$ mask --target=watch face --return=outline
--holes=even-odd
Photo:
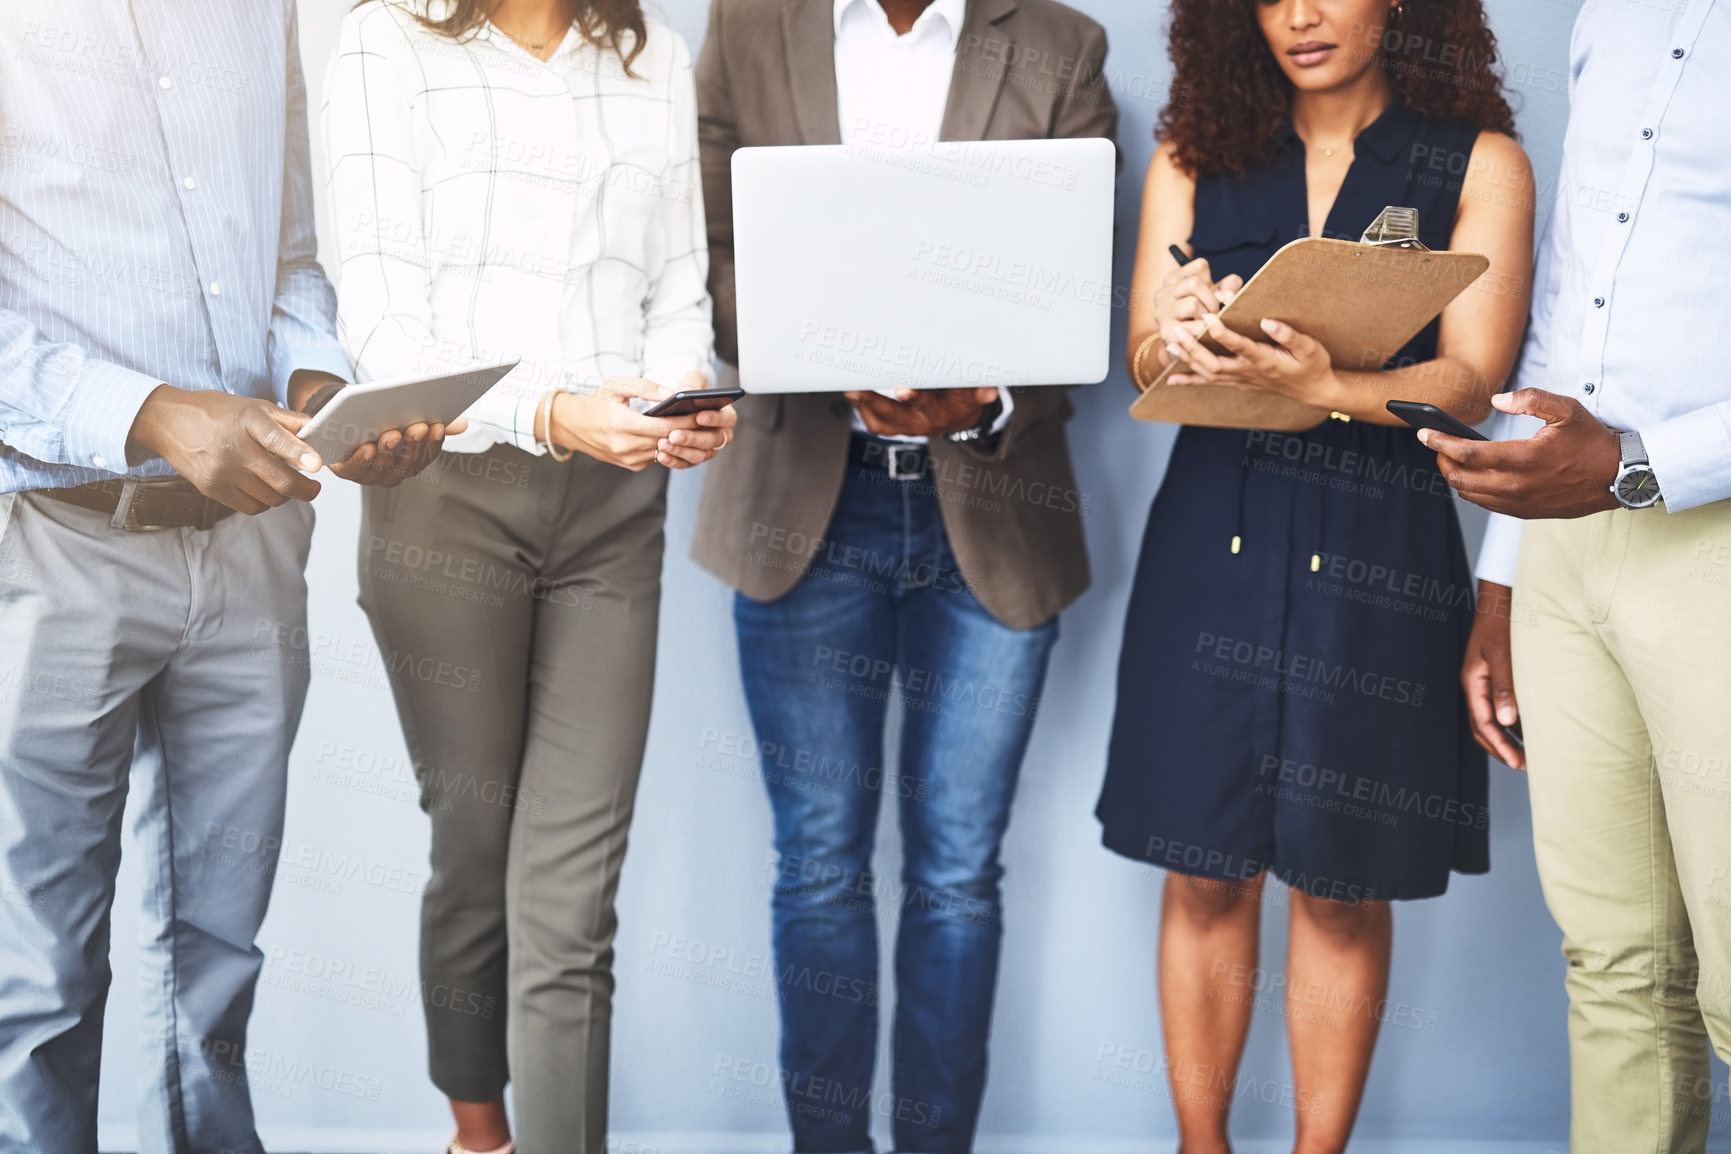
[[[1633,468],[1625,471],[1618,477],[1615,488],[1615,496],[1626,507],[1638,509],[1650,507],[1659,500],[1660,495],[1656,477],[1652,470],[1645,468]]]

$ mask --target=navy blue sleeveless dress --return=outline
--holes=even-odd
[[[1331,419],[1302,433],[1183,427],[1148,520],[1127,619],[1107,773],[1097,811],[1108,849],[1187,875],[1245,881],[1263,870],[1315,897],[1346,901],[1425,898],[1445,892],[1450,874],[1488,871],[1487,762],[1472,739],[1458,674],[1472,620],[1474,585],[1449,487],[1411,430]],[[1476,128],[1421,119],[1397,101],[1355,141],[1355,158],[1326,223],[1325,236],[1356,240],[1386,205],[1416,207],[1424,244],[1447,249]],[[1289,127],[1273,160],[1245,177],[1206,177],[1197,183],[1192,246],[1218,277],[1254,274],[1280,246],[1309,233],[1303,143]],[[1438,326],[1433,322],[1385,367],[1434,359]]]

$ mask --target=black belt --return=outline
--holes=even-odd
[[[71,488],[53,488],[37,490],[39,494],[65,503],[109,515],[114,528],[135,531],[188,528],[207,530],[232,513],[232,509],[202,494],[181,477],[109,479]]]
[[[903,481],[923,479],[927,474],[929,456],[927,444],[919,442],[905,442],[855,433],[851,438],[850,458],[855,463],[886,472],[890,480]]]

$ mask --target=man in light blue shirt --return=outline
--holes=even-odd
[[[1706,1047],[1731,1060],[1731,560],[1731,158],[1724,127],[1731,61],[1731,0],[1598,0],[1583,7],[1572,41],[1572,106],[1555,209],[1537,266],[1531,327],[1513,392],[1498,397],[1503,436],[1531,436],[1492,444],[1421,433],[1458,492],[1494,512],[1479,563],[1480,604],[1463,676],[1481,745],[1513,766],[1529,768],[1537,861],[1548,904],[1563,930],[1570,1001],[1574,1152],[1701,1151],[1713,1101]]]
[[[297,436],[307,406],[338,388],[350,371],[335,334],[332,291],[315,259],[304,93],[292,0],[189,3],[178,0],[8,0],[0,9],[0,585],[0,1153],[93,1154],[109,928],[128,780],[136,763],[145,894],[146,1088],[138,1138],[141,1151],[259,1151],[245,1081],[246,1027],[261,956],[255,945],[280,842],[287,756],[308,684],[304,576],[319,458]],[[431,459],[443,430],[384,435],[332,471],[364,483],[394,483]]]

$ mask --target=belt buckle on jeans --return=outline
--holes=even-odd
[[[886,446],[887,470],[890,479],[898,481],[917,480],[923,475],[926,446],[915,444],[891,443]],[[906,458],[911,464],[904,469],[902,462]]]

